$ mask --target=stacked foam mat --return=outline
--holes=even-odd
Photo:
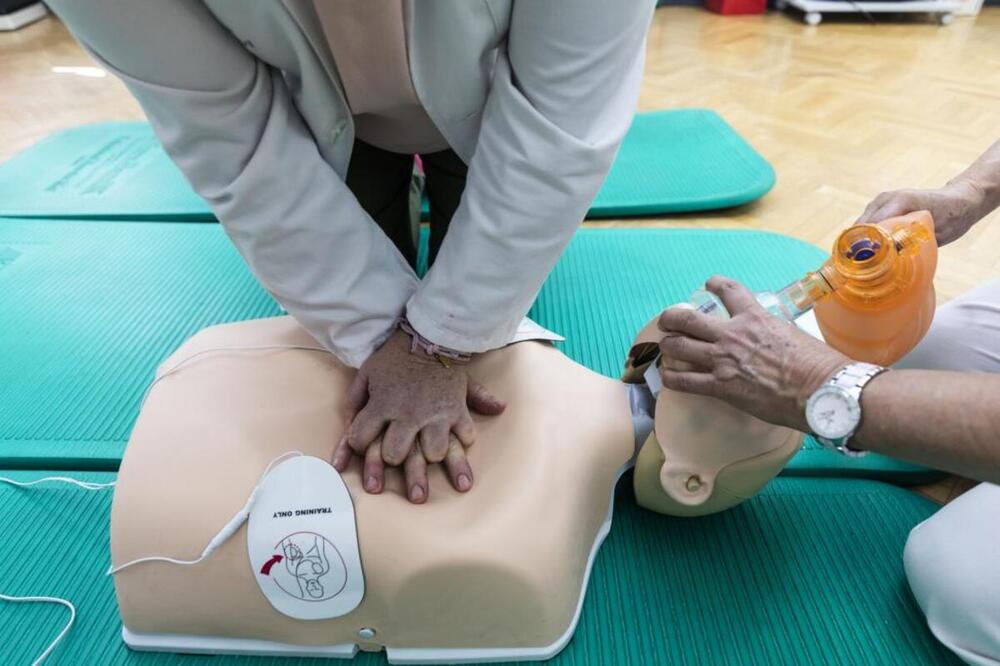
[[[207,204],[192,189],[160,147],[149,125],[141,122],[114,122],[75,127],[51,136],[0,167],[0,216],[16,217],[120,219],[162,219],[209,222],[215,218]],[[776,181],[772,167],[716,113],[701,108],[639,114],[626,136],[614,166],[590,211],[590,217],[686,212],[724,208],[748,203],[766,194]]]
[[[681,520],[651,514],[635,506],[627,481],[619,486],[614,527],[598,557],[576,637],[554,661],[570,664],[610,663],[883,664],[950,663],[953,659],[930,635],[906,585],[900,557],[908,530],[934,512],[934,506],[905,490],[863,478],[909,483],[925,480],[933,472],[876,456],[848,460],[808,446],[762,494],[732,511],[705,519]],[[119,217],[93,214],[115,208],[105,201],[78,215],[0,219],[0,474],[25,481],[56,472],[92,481],[113,481],[132,424],[156,365],[191,334],[211,324],[281,314],[281,310],[256,283],[218,225],[183,223],[204,220],[200,215],[167,215],[142,205]],[[635,330],[665,306],[681,300],[710,273],[726,273],[758,289],[780,286],[822,261],[824,252],[789,238],[763,233],[718,230],[580,230],[541,292],[530,315],[567,336],[562,348],[570,357],[597,371],[615,377]],[[66,596],[79,606],[78,624],[51,658],[54,664],[297,663],[293,659],[197,658],[131,653],[122,644],[112,582],[107,576],[110,491],[90,492],[73,487],[45,486],[29,490],[0,486],[0,593]],[[0,603],[0,664],[29,663],[57,633],[67,611],[57,606]],[[130,191],[129,174],[160,173],[137,168],[91,190],[107,193]],[[360,655],[361,663],[382,663],[382,655]],[[65,164],[94,164],[65,154]],[[10,172],[0,166],[0,192]]]
[[[217,224],[21,219],[0,219],[0,346],[9,360],[0,367],[0,464],[11,468],[41,466],[69,469],[116,470],[144,391],[158,363],[189,336],[211,324],[281,314],[275,302],[259,287]],[[608,376],[617,376],[635,332],[665,306],[685,299],[692,286],[714,273],[726,273],[758,290],[786,283],[823,261],[822,251],[788,237],[757,232],[651,229],[584,229],[579,232],[545,284],[530,314],[540,323],[567,336],[563,349],[573,359]],[[788,474],[845,475],[913,482],[927,480],[928,470],[875,455],[851,459],[809,447],[789,464]]]

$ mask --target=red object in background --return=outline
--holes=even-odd
[[[724,15],[735,15],[760,14],[765,11],[767,0],[705,0],[705,5],[708,10]]]

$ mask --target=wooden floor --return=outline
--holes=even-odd
[[[853,221],[871,197],[885,189],[940,186],[1000,136],[1000,8],[986,8],[978,18],[959,18],[949,27],[912,19],[875,25],[833,18],[816,27],[806,27],[795,17],[775,12],[756,17],[721,17],[693,7],[659,8],[649,35],[646,73],[640,101],[641,110],[704,106],[718,111],[774,165],[778,176],[776,188],[756,204],[725,212],[642,220],[641,224],[738,227],[776,230],[829,248],[839,229]],[[82,52],[59,22],[51,18],[14,33],[0,33],[0,161],[59,128],[98,120],[142,118],[141,110],[114,77],[95,78],[52,71],[58,67],[92,67],[94,63]],[[937,282],[942,301],[1000,273],[1000,215],[995,215],[962,240],[943,250]],[[626,219],[605,224],[636,224]]]
[[[830,248],[839,230],[853,221],[872,197],[886,189],[941,186],[1000,137],[1000,8],[987,8],[977,19],[959,19],[946,29],[929,22],[908,21],[878,25],[834,19],[812,29],[781,13],[749,18],[720,17],[692,8],[659,9],[650,37],[645,78],[640,104],[642,110],[679,106],[704,106],[717,110],[775,166],[778,185],[757,204],[727,213],[685,217],[684,224],[771,229]],[[942,250],[936,283],[942,301],[1000,274],[1000,214],[994,214],[965,238]]]

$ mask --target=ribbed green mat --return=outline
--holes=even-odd
[[[619,485],[613,528],[595,563],[581,619],[572,642],[551,663],[571,666],[619,664],[739,664],[745,665],[858,664],[902,665],[959,663],[931,635],[907,586],[902,567],[902,550],[909,530],[936,510],[933,504],[901,489],[871,481],[778,479],[751,501],[723,514],[696,520],[663,517],[638,508],[632,498],[629,476]],[[131,652],[122,643],[112,580],[103,575],[108,565],[107,530],[111,493],[56,487],[26,491],[0,486],[0,552],[3,556],[0,590],[6,594],[62,596],[76,603],[79,614],[77,624],[51,658],[51,664],[151,665],[184,664],[310,665],[318,661],[301,659],[193,657]],[[27,664],[52,640],[68,614],[61,606],[0,603],[0,664]],[[356,663],[384,664],[383,655],[361,654]],[[112,480],[112,474],[78,475],[89,480]],[[11,473],[23,481],[41,474]]]
[[[213,324],[280,314],[278,306],[256,283],[218,225],[11,220],[0,225],[0,348],[11,361],[0,364],[0,467],[116,470],[142,395],[158,363],[194,332]],[[599,372],[616,377],[635,332],[665,306],[684,299],[696,285],[714,272],[726,272],[758,289],[782,286],[823,260],[820,250],[790,238],[769,233],[696,230],[583,230],[579,232],[541,292],[531,315],[539,322],[567,336],[563,349],[570,357]],[[824,450],[811,450],[792,459],[786,474],[863,476],[913,484],[937,476],[936,472],[874,455],[855,460]]]
[[[732,207],[752,202],[770,191],[775,181],[775,173],[770,164],[715,112],[703,109],[681,109],[637,114],[624,140],[614,163],[588,214],[588,218],[595,218],[691,212]],[[426,198],[421,206],[425,220],[429,210]]]
[[[589,217],[603,217],[701,211],[735,206],[751,202],[766,194],[774,186],[775,174],[770,164],[715,112],[703,109],[682,109],[638,114],[623,142],[617,158],[590,211]]]
[[[715,112],[703,109],[681,109],[637,114],[624,140],[614,163],[588,214],[588,218],[597,218],[691,212],[732,207],[752,202],[770,191],[775,181],[775,173],[770,164]],[[421,210],[425,218],[429,212],[426,199]]]
[[[541,324],[562,334],[568,339],[559,346],[568,356],[602,374],[617,378],[622,372],[622,363],[637,331],[668,305],[687,300],[691,292],[713,274],[726,274],[757,290],[778,289],[823,263],[826,255],[816,247],[789,237],[768,232],[682,229],[583,229],[579,230],[565,254],[548,279],[529,315]],[[941,477],[940,472],[877,455],[852,459],[822,448],[809,437],[803,450],[792,459],[783,473],[790,475],[863,477],[909,484],[924,483]]]
[[[939,480],[945,476],[943,472],[876,454],[871,454],[862,458],[849,458],[832,452],[825,448],[811,436],[806,436],[803,446],[781,473],[786,476],[809,477],[839,477],[862,478],[889,482],[904,485],[916,485],[929,483]]]
[[[106,122],[75,127],[53,134],[0,166],[0,216],[87,219],[122,219],[126,220],[167,219],[175,221],[211,221],[215,219],[206,202],[194,192],[181,173],[162,149],[149,124],[142,122]]]
[[[0,217],[196,221],[215,219],[204,200],[197,195],[162,149],[147,122],[111,122],[80,126],[56,133],[0,166]],[[683,109],[638,114],[625,138],[616,161],[590,211],[590,218],[695,211],[735,206],[755,200],[770,190],[775,180],[773,168],[713,110]]]
[[[218,225],[7,220],[0,227],[0,467],[116,469],[145,388],[159,363],[193,333],[215,323],[276,315],[281,310],[253,278]]]

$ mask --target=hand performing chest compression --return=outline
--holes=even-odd
[[[407,496],[412,503],[424,503],[430,492],[427,475],[427,464],[443,464],[453,487],[462,493],[472,488],[473,474],[464,450],[476,441],[476,427],[471,416],[472,411],[485,416],[497,416],[505,410],[505,404],[468,376],[465,361],[427,354],[412,345],[410,335],[398,329],[359,369],[347,393],[344,406],[345,434],[338,444],[333,456],[334,467],[343,474],[354,455],[363,456],[363,486],[368,493],[380,493],[384,489],[385,465],[403,467]]]

